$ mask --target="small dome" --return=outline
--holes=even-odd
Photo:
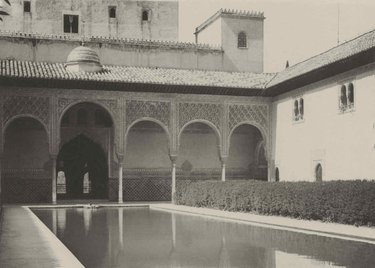
[[[92,49],[88,47],[80,46],[75,48],[70,52],[70,53],[67,58],[67,61],[65,65],[67,70],[73,71],[96,72],[101,70],[102,68],[98,54]]]

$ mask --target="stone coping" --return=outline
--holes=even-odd
[[[277,216],[271,216],[259,215],[248,213],[226,211],[204,208],[191,207],[179,205],[167,204],[154,204],[149,206],[152,209],[161,210],[200,216],[235,222],[238,222],[263,227],[290,231],[308,234],[312,234],[329,237],[353,241],[375,244],[375,228],[365,227],[357,227],[349,225],[316,221],[303,220]]]

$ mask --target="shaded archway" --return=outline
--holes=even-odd
[[[94,198],[103,198],[107,197],[107,186],[108,170],[106,158],[104,152],[100,146],[84,135],[81,134],[76,137],[62,146],[57,159],[58,167],[58,171],[64,171],[66,179],[66,196],[70,198],[83,198],[87,197]],[[87,174],[90,182],[89,190],[85,189],[84,184],[85,174]]]
[[[48,136],[44,125],[36,119],[31,117],[18,117],[8,123],[5,130],[4,137],[4,148],[2,172],[2,200],[7,203],[12,203],[47,202],[51,202],[52,186],[52,167],[49,154],[49,149]]]
[[[113,150],[114,146],[114,130],[112,117],[108,111],[99,104],[87,102],[82,102],[73,105],[66,110],[62,116],[60,122],[60,150],[57,161],[57,171],[63,171],[66,179],[66,191],[65,195],[61,190],[58,194],[58,198],[107,198],[109,185],[108,181],[111,174],[111,170],[116,169]],[[65,188],[61,185],[60,188]]]
[[[232,132],[229,140],[230,144],[229,151],[229,156],[227,162],[227,166],[226,175],[227,179],[250,179],[267,180],[268,172],[268,165],[266,156],[265,141],[261,132],[257,127],[249,124],[243,124],[236,127]]]
[[[192,122],[183,127],[179,136],[179,147],[177,164],[178,170],[177,178],[181,179],[218,179],[221,177],[220,146],[220,138],[217,129],[205,122]]]
[[[123,196],[125,201],[167,201],[171,200],[171,164],[169,156],[169,136],[166,128],[159,121],[141,120],[130,126],[126,135],[126,144],[123,174],[124,174],[123,189],[124,193]]]

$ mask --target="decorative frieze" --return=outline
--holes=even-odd
[[[130,100],[126,100],[126,125],[129,126],[135,121],[144,117],[155,119],[163,123],[166,127],[170,127],[170,121],[171,103],[163,101],[152,101]]]
[[[231,131],[239,124],[243,122],[251,122],[255,123],[260,126],[266,131],[268,130],[268,105],[261,105],[257,104],[247,105],[234,104],[229,106],[229,131]]]
[[[49,98],[47,97],[25,96],[5,96],[3,102],[3,121],[4,123],[13,117],[19,115],[32,115],[39,119],[47,126],[49,125],[49,109],[50,111]]]
[[[179,127],[180,129],[187,123],[194,120],[205,120],[210,122],[215,125],[218,130],[222,128],[223,105],[215,103],[179,103],[178,110],[179,108]]]

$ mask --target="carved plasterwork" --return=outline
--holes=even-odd
[[[170,127],[170,121],[171,103],[163,101],[152,101],[130,100],[126,100],[126,125],[129,126],[138,119],[143,118],[150,118],[155,119],[163,123],[166,127]]]
[[[241,105],[235,104],[229,106],[229,131],[232,131],[235,127],[243,122],[253,122],[257,126],[261,127],[263,131],[268,133],[268,105],[251,104],[253,105]]]
[[[222,127],[223,105],[215,103],[179,103],[178,110],[179,108],[179,127],[180,129],[187,123],[194,120],[205,120],[210,122],[214,125],[220,130]]]
[[[49,124],[49,111],[50,107],[49,102],[49,97],[24,96],[5,96],[3,100],[3,123],[5,123],[10,119],[15,116],[20,115],[30,115],[34,116],[43,122],[47,127]]]

